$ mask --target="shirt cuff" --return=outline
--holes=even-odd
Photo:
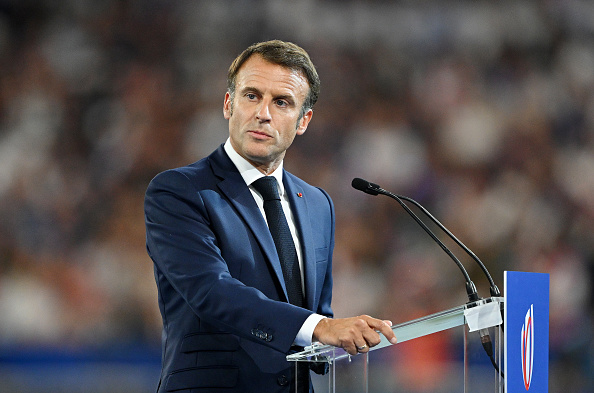
[[[317,324],[323,319],[327,317],[317,314],[311,314],[305,321],[296,336],[294,344],[303,347],[310,346],[312,343],[313,333]]]

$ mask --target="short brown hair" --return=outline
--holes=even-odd
[[[254,44],[249,47],[240,54],[233,62],[230,67],[228,72],[227,83],[228,92],[232,98],[234,97],[237,75],[242,65],[254,54],[260,55],[266,61],[286,67],[293,70],[300,71],[306,76],[309,84],[309,92],[304,102],[302,109],[302,116],[308,109],[312,109],[318,98],[320,89],[320,80],[316,70],[307,52],[297,45],[292,43],[278,40],[273,40]]]

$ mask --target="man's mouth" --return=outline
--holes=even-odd
[[[248,133],[253,137],[257,139],[268,139],[272,137],[264,131],[256,130],[249,130]]]

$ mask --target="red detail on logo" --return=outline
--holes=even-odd
[[[530,387],[532,377],[534,353],[534,333],[533,306],[532,304],[525,317],[525,322],[522,327],[521,336],[521,347],[522,367],[522,371],[525,389],[528,391]]]

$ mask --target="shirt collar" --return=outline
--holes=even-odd
[[[229,137],[224,145],[225,151],[238,170],[247,185],[251,186],[252,183],[265,175],[256,168],[238,153],[235,150],[232,146]],[[282,197],[285,191],[282,179],[283,177],[283,163],[282,160],[277,169],[270,175],[276,178],[279,188],[279,195]]]

